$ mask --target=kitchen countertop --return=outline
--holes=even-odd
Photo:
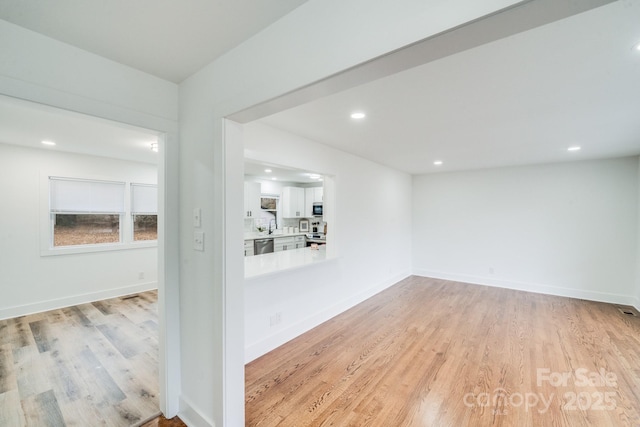
[[[327,259],[325,246],[320,246],[316,251],[308,247],[270,253],[252,256],[247,256],[244,258],[245,266],[245,279],[300,267],[326,261]]]
[[[244,240],[251,240],[269,238],[291,237],[303,235],[308,234],[303,232],[295,233],[284,233],[277,231],[272,234],[253,232],[244,233]]]
[[[322,237],[312,238],[308,237],[308,234],[319,234],[317,233],[283,233],[263,234],[251,232],[252,233],[244,233],[244,240],[266,239],[269,238],[281,238],[299,236],[306,236],[306,241],[316,243],[326,243],[326,235],[321,234]]]

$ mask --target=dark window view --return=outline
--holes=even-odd
[[[116,243],[120,242],[120,215],[106,214],[54,214],[54,247],[97,244],[112,243]]]
[[[157,215],[133,215],[134,233],[134,241],[157,240]]]

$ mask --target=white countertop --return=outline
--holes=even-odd
[[[271,234],[266,233],[252,232],[244,233],[244,240],[249,240],[269,238],[290,237],[304,235],[308,234],[304,232],[294,233],[284,233],[280,231],[277,231]]]
[[[326,247],[320,246],[316,251],[309,247],[270,253],[252,256],[247,256],[244,258],[245,266],[245,279],[295,268],[326,261]]]

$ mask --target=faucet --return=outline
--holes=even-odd
[[[272,234],[275,229],[277,229],[277,224],[276,220],[272,218],[273,219],[270,219],[268,226],[268,233],[269,235]],[[272,231],[271,224],[272,220],[274,222],[274,226],[275,226],[273,230]]]

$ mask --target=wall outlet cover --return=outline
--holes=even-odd
[[[200,231],[195,231],[194,234],[193,244],[194,246],[194,250],[199,251],[204,251],[204,232]]]

